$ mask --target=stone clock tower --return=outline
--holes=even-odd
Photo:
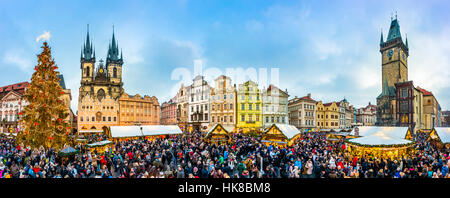
[[[380,47],[380,51],[382,59],[382,93],[377,98],[377,125],[388,126],[396,125],[395,120],[395,99],[396,93],[394,84],[408,81],[408,66],[407,61],[409,54],[409,50],[407,38],[404,44],[400,32],[400,28],[397,17],[395,19],[391,19],[390,29],[386,41],[383,40],[383,35],[381,32]]]

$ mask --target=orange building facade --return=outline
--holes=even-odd
[[[160,108],[158,100],[155,96],[150,97],[146,95],[147,96],[142,97],[138,94],[131,96],[125,93],[119,98],[119,126],[142,125],[160,125]]]

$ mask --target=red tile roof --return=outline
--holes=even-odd
[[[317,102],[315,100],[308,96],[303,96],[305,97],[301,97],[300,99],[309,100],[315,102]]]
[[[0,99],[4,97],[6,95],[11,91],[14,91],[22,95],[23,93],[24,95],[25,90],[29,85],[29,83],[27,82],[20,82],[22,83],[18,83],[1,87],[0,88]]]
[[[431,92],[419,87],[417,87],[418,90],[422,92],[424,96],[432,96],[433,94]]]

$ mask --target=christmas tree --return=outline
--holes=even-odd
[[[24,97],[29,103],[19,115],[23,128],[24,129],[17,134],[17,143],[21,143],[32,148],[40,148],[41,146],[47,149],[49,148],[60,149],[69,144],[70,142],[68,135],[71,129],[69,123],[65,120],[69,114],[60,96],[65,93],[59,83],[58,71],[56,71],[58,68],[52,58],[50,48],[45,41],[44,44],[42,53],[38,55],[38,63],[32,76],[30,86],[25,90]]]

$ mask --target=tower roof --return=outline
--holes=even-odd
[[[396,17],[395,19],[391,21],[391,23],[388,36],[386,42],[393,40],[397,38],[399,38],[401,39],[400,27],[399,25],[398,20]]]
[[[111,62],[121,62],[123,59],[121,53],[119,58],[119,56],[118,43],[115,38],[114,27],[113,25],[113,30],[112,39],[108,49],[107,60],[106,62],[108,63]]]
[[[86,61],[90,61],[94,59],[95,59],[95,52],[94,52],[92,43],[90,38],[89,31],[89,25],[88,23],[87,28],[86,40],[85,43],[84,42],[83,47],[81,55],[81,59],[88,60]]]

